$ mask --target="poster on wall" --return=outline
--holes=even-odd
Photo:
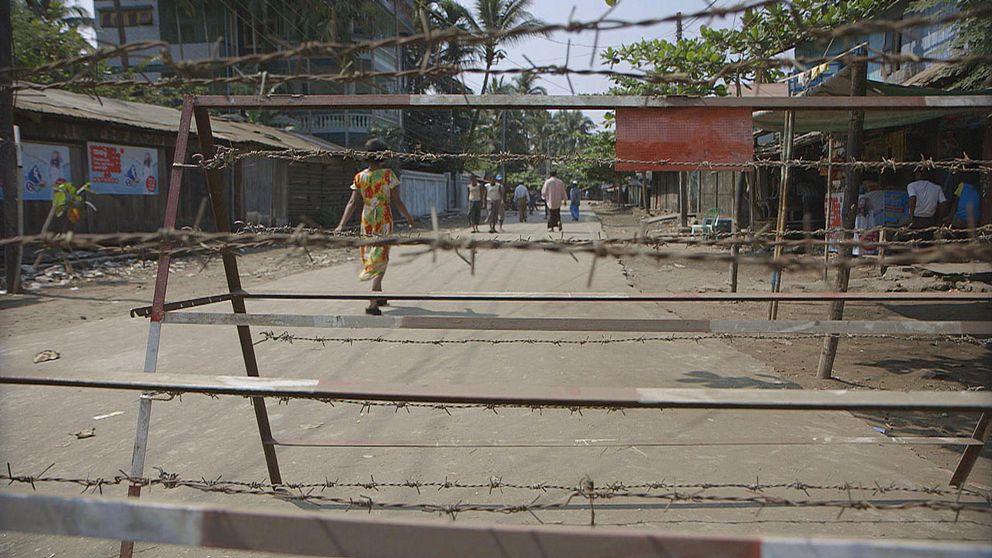
[[[68,147],[63,146],[29,143],[25,142],[21,144],[22,150],[22,165],[20,175],[25,200],[51,200],[54,186],[71,180],[70,158]]]
[[[27,201],[51,201],[54,186],[71,180],[71,174],[69,148],[65,146],[21,142],[22,167],[18,169],[18,179],[21,184],[23,199]],[[3,199],[3,193],[0,189],[0,199]]]
[[[87,146],[88,156],[88,178],[94,192],[100,194],[133,195],[154,195],[158,193],[158,151],[154,148],[117,145],[89,142]]]

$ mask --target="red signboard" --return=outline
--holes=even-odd
[[[659,161],[650,163],[625,162],[616,164],[617,171],[643,171],[740,170],[753,159],[752,113],[750,108],[719,108],[617,109],[616,114],[616,158],[632,161]]]

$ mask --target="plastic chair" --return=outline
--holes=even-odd
[[[715,227],[719,220],[719,216],[720,210],[717,208],[710,208],[704,215],[702,223],[691,225],[690,232],[693,235],[699,234],[708,235],[713,234]]]

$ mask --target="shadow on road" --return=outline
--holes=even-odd
[[[389,316],[438,316],[461,317],[497,317],[499,314],[489,313],[478,313],[468,307],[462,311],[452,310],[433,310],[420,307],[407,306],[395,307],[391,306],[383,308],[383,314]]]
[[[798,384],[788,382],[770,374],[758,374],[754,377],[742,376],[721,376],[713,372],[696,370],[688,372],[683,378],[677,380],[682,383],[697,384],[701,387],[712,388],[749,388],[772,389],[802,389]]]

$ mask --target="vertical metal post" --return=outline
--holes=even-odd
[[[189,137],[193,107],[192,97],[186,96],[182,107],[172,166],[169,177],[169,188],[163,225],[164,229],[175,229]],[[171,257],[167,249],[167,245],[163,243],[163,251],[159,256],[152,305],[144,366],[143,371],[147,373],[156,372]],[[143,478],[151,411],[151,400],[145,397],[140,397],[131,467],[129,473],[132,478]],[[134,543],[130,541],[121,541],[120,558],[132,558]],[[141,485],[131,483],[128,487],[128,497],[140,497]]]
[[[843,231],[840,236],[841,241],[846,241],[854,237],[851,233],[855,223],[857,200],[859,194],[862,172],[860,167],[852,166],[847,168],[845,188],[842,207],[842,225]],[[848,137],[845,149],[847,161],[856,161],[861,158],[864,148],[864,110],[852,110],[850,114]],[[825,337],[818,365],[817,378],[830,379],[839,340],[838,335],[829,335]],[[851,96],[865,96],[867,92],[867,63],[863,60],[851,62]],[[837,272],[834,292],[847,292],[850,274],[850,267],[840,267]],[[831,302],[828,320],[843,320],[844,300]],[[851,257],[852,247],[844,242],[837,248],[840,261],[845,262]]]
[[[992,414],[986,412],[981,415],[975,429],[973,436],[975,439],[981,441],[982,445],[967,446],[948,484],[959,488],[964,485],[972,469],[978,458],[984,449],[992,429]]]
[[[784,128],[782,140],[782,161],[786,163],[782,166],[779,190],[779,197],[777,221],[775,238],[776,242],[773,252],[773,256],[776,260],[782,256],[785,229],[787,221],[789,184],[791,168],[787,162],[791,160],[794,140],[794,131],[795,111],[787,111],[785,115]],[[779,292],[781,287],[782,271],[775,269],[772,276],[772,292]],[[778,301],[772,301],[769,307],[768,320],[776,320],[778,313]]]
[[[3,209],[3,236],[7,238],[18,236],[21,225],[19,208],[22,196],[16,163],[17,158],[14,131],[13,53],[11,18],[12,2],[0,2],[0,42],[0,179],[3,183],[4,194]],[[23,245],[18,243],[4,247],[4,260],[6,287],[11,294],[20,292],[20,268],[23,249]]]
[[[264,398],[252,396],[251,401],[256,419],[270,481],[274,484],[282,484],[275,448],[272,444],[272,436]],[[214,221],[218,232],[230,232],[230,224],[219,169],[210,169],[205,172],[207,185]],[[231,250],[223,250],[222,257],[229,292],[233,295],[231,299],[234,313],[247,313],[244,301],[236,256]],[[197,107],[193,110],[202,155],[206,158],[214,157],[215,149],[209,115],[207,108]],[[236,326],[247,375],[254,377],[260,376],[249,326]]]
[[[688,203],[687,186],[684,172],[680,171],[678,173],[678,189],[679,203],[680,223],[680,227],[684,228],[688,227]]]
[[[733,204],[732,227],[731,229],[734,242],[731,247],[731,255],[733,259],[730,263],[729,271],[730,279],[730,288],[731,292],[737,292],[738,287],[739,264],[737,261],[740,247],[738,243],[741,240],[739,236],[740,227],[739,223],[741,213],[740,209],[745,185],[745,174],[742,170],[740,173],[735,173],[731,174],[737,178],[734,181],[734,199]]]
[[[834,153],[834,146],[833,135],[827,135],[828,143],[828,152],[827,177],[825,193],[825,224],[824,229],[830,229],[832,205],[831,195],[832,191],[832,165]],[[823,273],[822,277],[825,282],[828,280],[830,248],[829,243],[830,232],[826,232],[824,242],[824,260]]]

